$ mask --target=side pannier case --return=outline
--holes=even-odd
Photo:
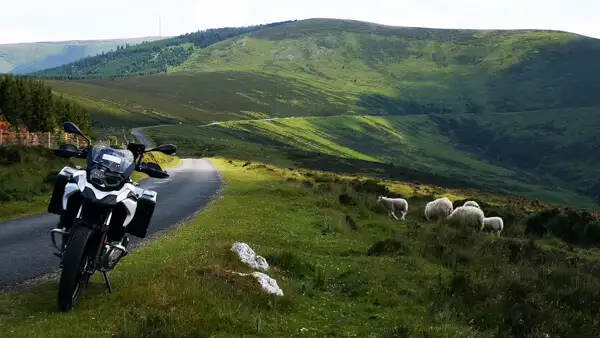
[[[48,212],[54,214],[60,215],[62,213],[63,209],[62,201],[66,185],[72,177],[75,172],[75,169],[68,167],[64,167],[57,175],[51,198],[48,207]]]
[[[145,238],[147,234],[148,228],[154,212],[156,202],[157,192],[149,190],[144,190],[140,198],[139,197],[135,214],[133,218],[127,227],[127,233],[140,238]]]

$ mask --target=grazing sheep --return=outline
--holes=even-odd
[[[462,206],[457,208],[448,216],[448,220],[452,220],[457,221],[462,225],[471,226],[480,229],[482,229],[484,225],[484,214],[482,210],[476,207],[472,206]]]
[[[483,219],[483,226],[481,227],[481,231],[485,229],[489,229],[492,233],[496,233],[497,236],[499,236],[503,229],[503,221],[501,217],[487,217]]]
[[[424,213],[427,221],[433,221],[438,222],[443,220],[447,218],[451,214],[453,210],[453,206],[451,201],[447,197],[443,197],[430,202],[426,205]]]
[[[407,200],[400,198],[388,198],[383,196],[379,196],[377,200],[378,203],[382,203],[385,208],[388,212],[388,217],[393,216],[398,221],[398,217],[395,215],[395,211],[401,211],[401,220],[404,220],[406,215],[408,211],[408,204]]]
[[[474,201],[468,201],[464,203],[463,206],[473,206],[481,209],[478,203]]]

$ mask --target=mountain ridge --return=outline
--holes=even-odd
[[[136,45],[146,41],[155,41],[167,38],[167,37],[148,36],[144,37],[113,39],[85,40],[49,41],[0,44],[0,73],[26,74],[50,67],[58,66],[79,60],[84,57],[108,52],[117,48],[117,46],[132,45]]]

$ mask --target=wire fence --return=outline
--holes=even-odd
[[[86,144],[85,139],[78,135],[64,133],[64,132],[55,133],[49,132],[40,133],[20,132],[8,132],[10,131],[0,129],[0,146],[14,145],[33,146],[42,146],[48,148],[55,148],[62,144],[69,143],[78,146]]]

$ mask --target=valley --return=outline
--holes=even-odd
[[[133,128],[155,144],[174,143],[179,158],[157,156],[151,160],[182,175],[204,169],[180,166],[200,158],[216,166],[224,187],[208,197],[199,184],[185,184],[185,203],[195,203],[189,195],[207,203],[199,213],[138,249],[113,272],[118,291],[108,296],[95,275],[82,306],[66,317],[55,312],[56,282],[48,276],[25,288],[0,293],[0,337],[67,336],[76,329],[90,336],[309,336],[454,337],[592,337],[600,328],[596,313],[600,299],[598,262],[600,241],[600,141],[600,78],[600,40],[571,33],[545,30],[478,30],[395,27],[353,20],[306,19],[242,27],[214,28],[151,42],[37,71],[30,76],[51,87],[50,95],[74,106],[72,115],[95,132],[94,141],[131,138]],[[0,211],[2,221],[42,211],[56,171],[69,162],[55,159],[45,148],[0,147]],[[458,207],[468,200],[478,201],[486,217],[502,217],[504,226],[501,236],[492,236],[471,226],[444,221],[437,225],[424,218],[425,203],[446,196]],[[278,281],[285,296],[267,295],[246,274],[254,270],[239,262],[229,250],[234,242],[247,242],[272,265],[267,273]],[[377,199],[379,195],[405,198],[409,206],[406,221],[392,220]],[[16,124],[25,119],[27,110],[4,104],[0,97],[0,106]],[[67,116],[56,114],[45,129],[56,128]],[[30,96],[13,94],[24,108]],[[175,191],[165,197],[173,204]]]

